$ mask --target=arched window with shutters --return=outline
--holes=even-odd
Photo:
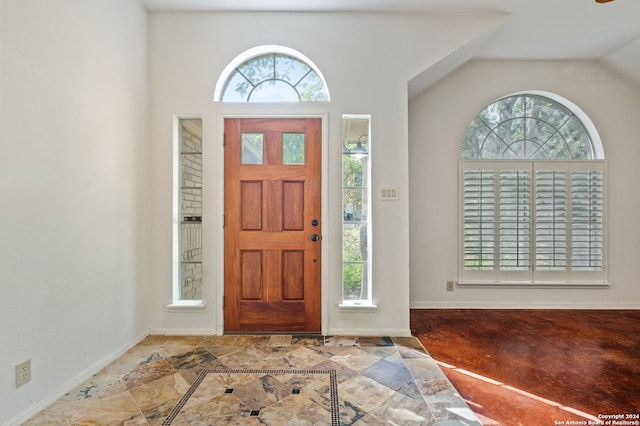
[[[477,114],[468,127],[461,149],[460,172],[461,246],[459,284],[574,285],[606,284],[606,166],[601,142],[593,124],[579,108],[567,100],[554,95],[536,92],[511,95],[493,102]]]

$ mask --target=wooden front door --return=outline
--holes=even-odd
[[[295,119],[225,119],[225,182],[224,205],[225,217],[224,240],[224,327],[226,332],[321,332],[321,119]]]

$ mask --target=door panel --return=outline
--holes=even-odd
[[[241,254],[241,269],[242,273],[241,286],[241,300],[262,300],[262,252],[258,251],[243,251]]]
[[[321,119],[225,119],[225,308],[225,332],[293,332],[298,331],[319,332],[321,325],[321,276],[321,239],[313,240],[312,235],[321,235]]]
[[[245,231],[254,230],[262,230],[262,182],[245,182],[247,181],[241,183],[241,197],[242,195],[241,206],[242,224],[241,229]]]
[[[283,263],[282,267],[283,275],[283,300],[304,300],[304,251],[300,250],[288,250],[282,252]]]
[[[283,215],[283,229],[289,231],[304,230],[304,205],[302,201],[304,198],[304,182],[283,182],[283,205],[286,206],[282,211]]]

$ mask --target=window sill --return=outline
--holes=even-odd
[[[339,310],[347,312],[351,311],[352,312],[375,312],[377,309],[377,305],[366,302],[345,302],[338,305]]]
[[[475,287],[494,288],[558,288],[562,289],[575,288],[608,288],[611,284],[608,282],[553,282],[549,281],[539,282],[495,281],[496,282],[482,281],[461,281],[457,282],[457,287],[464,287],[471,288]]]
[[[190,300],[188,301],[181,301],[175,302],[166,306],[169,312],[203,312],[206,308],[206,304],[201,300]]]

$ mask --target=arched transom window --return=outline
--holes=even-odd
[[[220,91],[219,100],[226,102],[289,102],[312,101],[329,101],[329,94],[324,79],[319,71],[310,61],[291,49],[280,48],[273,51],[257,54],[243,60],[239,64],[228,67],[226,73],[223,73],[224,83]],[[246,53],[240,56],[246,58]],[[264,51],[264,48],[256,51]]]
[[[494,102],[481,111],[470,124],[462,147],[461,158],[468,159],[538,159],[575,160],[594,159],[594,151],[589,133],[579,118],[562,104],[544,96],[529,94],[520,94],[503,98]]]
[[[462,284],[537,284],[550,285],[601,284],[606,282],[605,253],[605,167],[603,150],[595,127],[584,113],[568,101],[563,102],[538,94],[516,94],[493,102],[477,114],[468,127],[461,149],[460,183],[461,231],[460,280]]]

